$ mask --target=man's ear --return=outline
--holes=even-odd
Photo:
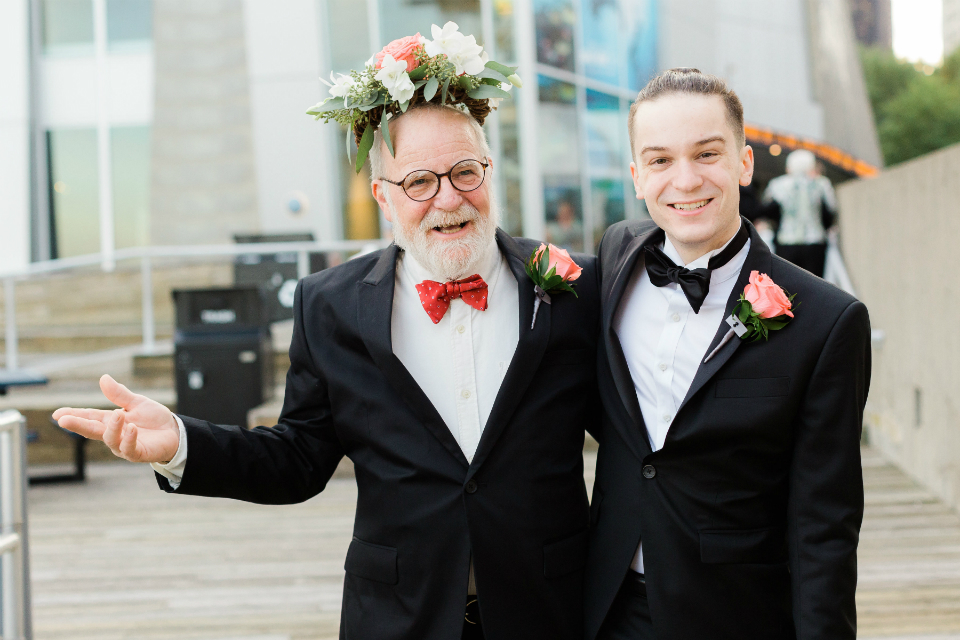
[[[741,170],[739,184],[743,186],[748,186],[752,182],[752,178],[754,171],[754,153],[752,147],[745,144],[740,154]]]
[[[630,169],[633,182],[637,200],[643,200],[644,198],[643,192],[640,181],[640,174],[635,162],[630,162]]]
[[[392,210],[387,201],[385,189],[390,187],[389,185],[381,180],[377,179],[371,182],[371,188],[372,194],[377,202],[387,221],[393,222]]]

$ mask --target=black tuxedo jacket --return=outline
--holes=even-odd
[[[340,638],[366,640],[459,638],[462,630],[471,553],[486,639],[579,639],[582,634],[582,584],[589,518],[581,455],[585,430],[597,421],[596,360],[599,325],[599,295],[594,257],[574,256],[583,269],[574,294],[561,294],[540,307],[534,329],[530,329],[535,291],[523,265],[538,243],[498,232],[497,242],[519,284],[519,341],[473,459],[469,464],[452,434],[422,390],[392,351],[390,324],[398,249],[394,246],[303,279],[296,291],[294,331],[284,405],[278,426],[248,430],[185,418],[189,456],[178,493],[232,498],[264,504],[298,503],[322,491],[344,454],[354,462],[358,494],[353,540],[347,553]],[[445,348],[446,338],[424,348]],[[157,475],[162,488],[170,489],[165,479]]]
[[[835,287],[772,254],[749,223],[751,247],[724,314],[729,316],[753,269],[767,275],[795,296],[795,317],[784,329],[770,333],[769,341],[745,342],[735,338],[699,369],[659,451],[652,453],[633,383],[612,321],[632,271],[642,265],[642,247],[663,240],[663,233],[651,221],[619,223],[608,230],[601,243],[602,313],[598,378],[605,415],[601,427],[596,479],[591,509],[592,527],[585,584],[586,637],[594,639],[642,538],[650,614],[658,640],[815,640],[855,639],[856,550],[864,505],[859,443],[870,372],[870,330],[866,306]],[[723,322],[706,353],[710,353],[730,327]]]

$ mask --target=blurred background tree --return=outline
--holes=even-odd
[[[939,68],[898,60],[890,51],[877,48],[863,48],[861,54],[865,78],[886,166],[893,165],[950,145],[960,141],[960,48],[951,53]]]

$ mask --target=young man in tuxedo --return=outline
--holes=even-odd
[[[587,640],[774,640],[855,639],[856,552],[864,507],[859,447],[862,417],[870,376],[870,329],[866,307],[852,297],[771,253],[749,223],[739,215],[739,185],[750,184],[755,159],[745,143],[741,102],[720,79],[692,69],[676,69],[654,78],[640,93],[629,114],[636,197],[644,199],[653,221],[623,221],[607,230],[600,247],[602,318],[598,377],[605,414],[601,428],[585,590]],[[740,339],[731,316],[748,282],[772,283],[795,295],[787,325],[754,342]]]
[[[535,288],[523,265],[540,243],[510,237],[498,229],[489,151],[481,125],[459,110],[427,103],[389,121],[395,158],[377,137],[372,160],[372,192],[394,227],[396,245],[302,279],[295,294],[295,324],[283,411],[278,426],[248,430],[180,416],[104,377],[103,393],[123,409],[112,412],[61,408],[55,415],[64,427],[103,441],[121,458],[154,463],[161,488],[169,492],[231,498],[266,504],[299,503],[321,492],[344,455],[353,460],[359,492],[353,540],[346,555],[341,638],[444,640],[462,638],[579,640],[582,628],[582,585],[589,516],[582,461],[584,430],[597,416],[596,367],[599,297],[594,258],[574,256],[583,269],[574,294],[557,294],[534,315]]]

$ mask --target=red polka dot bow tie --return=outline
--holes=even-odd
[[[461,297],[465,303],[478,310],[482,311],[487,308],[487,298],[488,286],[478,273],[463,279],[442,283],[426,280],[416,286],[423,307],[434,323],[439,323],[449,307],[451,301]]]

